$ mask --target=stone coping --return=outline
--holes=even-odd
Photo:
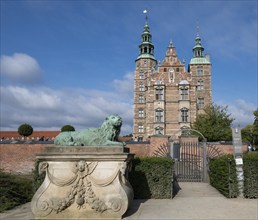
[[[81,146],[82,147],[67,146],[68,147],[64,146],[60,147],[46,147],[44,152],[40,154],[37,154],[36,157],[38,160],[59,161],[66,161],[70,160],[75,161],[83,159],[90,161],[111,161],[116,160],[123,161],[128,159],[132,159],[135,155],[129,153],[129,148],[124,147],[102,146],[89,146],[85,147]]]

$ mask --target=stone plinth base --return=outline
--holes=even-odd
[[[126,148],[118,147],[54,147],[48,148],[46,153],[36,156],[40,162],[39,167],[39,172],[46,172],[46,176],[44,181],[33,197],[31,206],[35,219],[117,219],[121,219],[123,214],[125,213],[133,199],[133,191],[131,186],[127,179],[128,168],[130,169],[130,162],[134,155],[127,153]]]

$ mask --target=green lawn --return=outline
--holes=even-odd
[[[11,209],[14,207],[28,202],[31,201],[32,197],[34,193],[33,184],[33,175],[19,175],[11,174],[0,171],[0,212]]]

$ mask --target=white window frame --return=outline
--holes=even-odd
[[[197,90],[199,91],[204,89],[204,84],[203,80],[198,80],[197,85]]]
[[[141,117],[139,118],[144,117],[144,109],[139,109],[138,112],[138,116]]]
[[[185,108],[182,108],[180,111],[181,122],[188,122],[189,120],[189,109]]]
[[[156,109],[155,112],[155,122],[164,122],[164,110],[162,109]]]
[[[144,103],[145,102],[144,97],[143,95],[139,95],[138,100],[139,103]]]
[[[139,83],[139,91],[144,91],[144,85],[141,81],[141,83]]]
[[[141,124],[139,124],[138,127],[138,131],[139,133],[143,133],[144,131],[144,126]]]
[[[180,96],[181,100],[188,100],[189,98],[189,91],[188,87],[184,87],[180,88]]]

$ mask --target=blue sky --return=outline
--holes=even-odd
[[[30,123],[35,130],[59,130],[64,124],[71,124],[78,130],[83,128],[99,126],[107,115],[114,113],[121,115],[123,119],[122,134],[132,133],[133,111],[133,75],[135,67],[135,60],[138,54],[138,46],[145,21],[143,10],[147,7],[149,16],[149,24],[155,48],[155,56],[157,60],[163,60],[170,40],[174,43],[180,60],[185,59],[187,65],[193,56],[192,49],[195,43],[196,32],[198,23],[200,36],[206,53],[210,54],[212,65],[212,88],[213,102],[220,105],[227,106],[229,111],[235,119],[235,125],[239,124],[242,127],[253,122],[253,111],[257,109],[257,68],[257,19],[257,1],[244,0],[232,1],[107,1],[22,1],[5,1],[1,0],[1,92],[1,130],[16,130],[21,123]]]

